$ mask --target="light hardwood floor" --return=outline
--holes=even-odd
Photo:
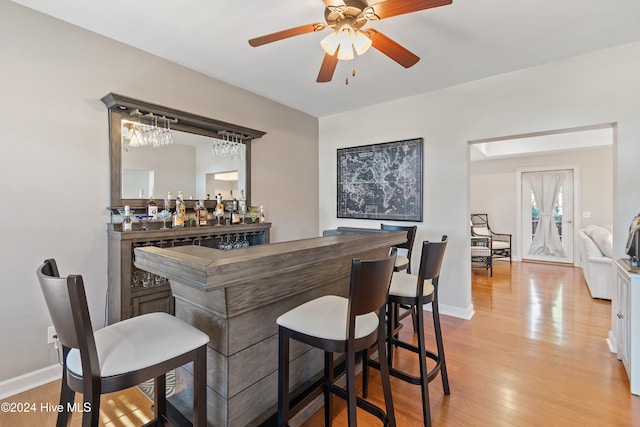
[[[444,338],[451,389],[451,396],[443,396],[440,379],[436,378],[429,386],[433,426],[640,426],[640,397],[631,395],[625,370],[614,354],[610,353],[605,341],[610,327],[610,302],[592,299],[583,281],[581,269],[540,264],[496,262],[493,279],[489,279],[486,272],[480,270],[473,272],[473,300],[475,315],[470,321],[442,316]],[[149,402],[136,388],[123,393],[103,397],[101,424],[108,427],[140,425],[150,418]],[[392,388],[398,426],[422,426],[419,387],[392,378]],[[55,413],[37,412],[33,414],[14,414],[0,413],[0,426],[55,426]],[[52,383],[7,399],[11,402],[57,402],[58,383]],[[334,426],[347,425],[344,405],[340,398],[334,398]],[[417,372],[416,359],[402,350],[398,350],[396,359],[407,370]],[[382,406],[378,372],[372,371],[370,399]],[[380,421],[359,410],[359,426],[380,426]],[[304,424],[308,427],[324,425],[321,411]],[[413,334],[408,324],[401,333],[408,338]],[[429,343],[432,337],[428,319],[426,329]],[[444,275],[441,279],[441,290],[448,285]],[[80,417],[75,415],[73,425],[79,425]]]

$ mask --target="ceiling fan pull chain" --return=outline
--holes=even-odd
[[[347,68],[345,68],[345,85],[348,85],[349,83],[349,73]]]

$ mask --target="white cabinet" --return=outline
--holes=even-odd
[[[617,318],[617,349],[618,358],[622,361],[629,377],[631,393],[640,395],[640,274],[632,273],[629,270],[629,264],[624,260],[619,260],[616,262],[617,272],[617,300],[618,304],[616,316]]]

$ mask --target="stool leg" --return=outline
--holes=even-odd
[[[278,359],[278,427],[286,427],[289,419],[289,338],[284,331],[282,327],[279,327],[279,331],[278,340],[279,344]]]
[[[395,419],[395,415],[391,392],[389,368],[387,361],[387,357],[385,353],[386,338],[385,335],[385,326],[382,320],[379,322],[378,333],[378,343],[377,341],[380,365],[380,371],[384,397],[386,410],[387,420],[386,425],[390,427],[395,427],[396,424]],[[383,311],[381,310],[379,315],[383,316]]]
[[[365,349],[362,353],[362,397],[366,399],[368,394],[369,370],[369,350]],[[380,355],[380,349],[379,352]]]
[[[63,346],[63,365],[61,387],[59,404],[63,410],[58,413],[56,427],[66,427],[70,425],[71,419],[71,414],[69,410],[70,405],[73,404],[75,397],[75,393],[69,386],[67,382],[67,374],[66,359],[70,349],[69,347]]]
[[[193,366],[193,387],[194,391],[193,402],[193,427],[202,427],[207,425],[207,386],[206,382],[207,372],[207,361],[206,357],[207,351],[207,346],[205,345],[198,349],[196,353],[196,357]]]
[[[442,379],[444,394],[446,395],[450,395],[450,391],[445,357],[443,341],[442,337],[438,303],[436,298],[432,303],[432,310],[437,349],[438,357],[440,365],[440,374]]]
[[[162,374],[154,379],[154,414],[157,422],[161,422],[162,417],[166,415],[166,374]]]
[[[422,398],[423,414],[423,418],[425,427],[431,427],[430,408],[428,386],[428,373],[426,363],[426,356],[424,332],[424,312],[420,304],[417,304],[416,314],[418,319],[418,325],[419,327],[417,332],[418,338],[419,361],[420,369]]]
[[[82,427],[98,427],[99,423],[100,405],[100,390],[95,390],[95,389],[83,394],[84,401],[83,402],[83,407],[87,405],[91,408],[91,411],[83,412],[82,419]]]
[[[348,425],[351,426],[357,426],[357,416],[356,411],[357,407],[356,392],[355,369],[355,349],[350,345],[347,349],[346,360],[347,395]]]
[[[325,366],[325,372],[324,391],[323,389],[324,397],[324,404],[325,426],[330,427],[332,426],[332,398],[331,387],[333,383],[334,378],[334,374],[333,353],[329,352],[324,352],[325,358],[324,362]]]
[[[417,311],[416,306],[412,306],[411,309],[412,326],[413,326],[414,333],[417,332],[418,327],[417,322],[416,309]]]
[[[389,305],[389,309],[387,317],[387,350],[388,366],[393,368],[393,364],[394,346],[393,341],[396,337],[394,333],[396,322],[397,324],[397,303],[392,302],[387,305]]]

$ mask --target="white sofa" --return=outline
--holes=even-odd
[[[611,227],[595,225],[590,225],[579,231],[579,235],[581,254],[581,264],[585,280],[592,297],[611,300],[614,287],[613,254],[612,239]]]

